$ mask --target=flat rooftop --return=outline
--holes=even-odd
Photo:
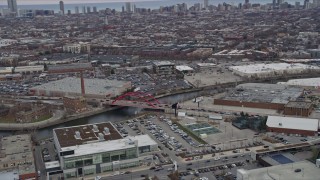
[[[129,136],[125,138],[116,140],[104,141],[99,141],[91,143],[79,145],[80,146],[73,146],[62,148],[62,151],[67,150],[74,150],[74,154],[63,156],[67,158],[68,158],[80,156],[96,154],[105,152],[116,151],[124,149],[132,148],[136,148],[136,144],[138,147],[151,146],[157,146],[157,143],[148,135],[140,135],[138,136]],[[134,143],[137,142],[137,144]]]
[[[156,66],[172,66],[175,64],[169,61],[157,61],[152,63]]]
[[[48,71],[57,71],[66,70],[73,69],[71,70],[82,69],[88,69],[92,68],[92,67],[91,63],[74,63],[72,64],[64,64],[50,65],[46,66],[48,67]]]
[[[244,73],[249,74],[261,73],[266,72],[270,72],[284,70],[296,70],[315,69],[319,69],[318,67],[314,66],[307,65],[298,63],[293,64],[283,63],[274,63],[268,64],[262,63],[264,64],[256,64],[237,66],[231,66],[230,68],[233,70]]]
[[[118,91],[117,88],[119,88],[123,87],[126,83],[131,83],[128,81],[106,80],[104,79],[86,79],[85,77],[84,81],[86,94],[103,95],[110,93],[110,91]],[[77,93],[81,94],[81,79],[79,78],[72,77],[68,77],[63,79],[46,83],[32,88],[31,89],[50,91],[62,92],[69,93]]]
[[[311,87],[319,87],[320,85],[320,78],[306,78],[304,79],[292,79],[286,82],[280,82],[277,84],[282,84],[294,86]]]
[[[313,103],[309,102],[292,101],[290,102],[285,105],[285,107],[300,108],[308,109],[309,108],[313,105],[311,104]]]
[[[268,116],[266,124],[269,127],[279,128],[292,129],[310,131],[314,131],[314,132],[318,131],[319,125],[319,121],[318,119],[300,118],[291,117],[275,116]]]
[[[243,84],[239,85],[234,89],[227,93],[227,95],[223,98],[221,99],[228,100],[250,102],[272,103],[286,104],[290,101],[294,101],[302,94],[303,90],[303,88],[294,87],[290,87],[285,85],[274,84],[252,83],[245,83],[247,84]]]
[[[53,130],[56,136],[61,148],[73,146],[86,144],[91,142],[100,141],[108,141],[122,139],[122,137],[120,133],[115,129],[112,123],[108,122],[104,123],[94,124],[91,124],[62,128],[55,129]],[[99,139],[99,134],[103,134],[103,139]],[[109,132],[110,133],[105,133],[105,128],[108,128]],[[79,138],[76,138],[76,132],[79,132]]]
[[[0,155],[0,160],[3,164],[5,162],[9,164],[10,164],[14,162],[17,163],[15,164],[20,163],[19,168],[19,174],[23,174],[36,172],[35,171],[35,167],[33,154],[32,147],[31,136],[27,134],[22,134],[24,135],[13,135],[15,136],[2,137],[0,143],[1,148]],[[0,169],[4,169],[1,166]]]
[[[279,165],[263,168],[254,169],[250,170],[238,169],[237,172],[237,179],[240,180],[272,180],[276,179],[287,180],[314,180],[320,177],[320,170],[312,163],[308,161],[301,161],[293,163]],[[295,172],[294,173],[295,169],[301,169],[301,172]]]

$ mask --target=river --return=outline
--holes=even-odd
[[[56,128],[59,128],[71,126],[76,126],[86,124],[91,124],[95,123],[108,122],[108,121],[113,122],[122,121],[126,119],[133,118],[139,115],[143,110],[139,108],[127,107],[119,109],[111,111],[110,111],[96,115],[86,118],[80,119],[49,127],[36,131],[36,139],[41,140],[39,139],[51,138],[52,136],[52,130]],[[182,102],[200,96],[199,92],[191,92],[189,93],[188,93],[172,95],[164,97],[158,99],[161,103],[172,104],[178,102]],[[5,136],[11,135],[16,133],[17,132],[9,131],[0,131],[0,135]]]

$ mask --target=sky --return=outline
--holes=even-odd
[[[98,3],[115,2],[127,2],[144,1],[157,1],[155,0],[88,0],[63,0],[65,4],[69,4],[86,3]],[[58,4],[60,0],[17,0],[17,4],[23,5],[34,4]],[[0,0],[0,5],[5,5],[7,4],[7,0]]]

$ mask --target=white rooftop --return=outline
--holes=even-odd
[[[280,128],[293,129],[302,130],[313,131],[317,131],[319,126],[319,121],[318,119],[300,118],[291,117],[273,116],[268,116],[267,123],[265,124],[269,127]]]
[[[295,86],[304,86],[315,87],[319,87],[320,85],[320,78],[308,78],[304,79],[292,79],[286,82],[280,82],[277,84],[283,84]]]
[[[230,67],[233,71],[234,70],[244,73],[251,74],[265,72],[270,72],[282,70],[296,70],[315,69],[319,69],[318,67],[314,66],[307,65],[299,63],[292,64],[284,63],[278,63],[266,64],[262,63],[264,64],[255,64],[238,66],[234,66]]]
[[[278,179],[285,180],[314,180],[319,179],[320,175],[320,170],[312,163],[308,161],[300,161],[298,162],[292,163],[279,165],[268,167],[249,170],[239,169],[237,171],[237,180],[276,180],[274,179],[280,180]],[[301,172],[293,172],[297,169],[301,169]]]
[[[147,146],[157,145],[157,143],[148,135],[140,135],[138,136],[129,136],[123,139],[114,140],[108,141],[104,141],[86,144],[73,146],[65,147],[66,148],[61,148],[61,151],[67,151],[74,150],[74,154],[65,156],[63,156],[67,158],[80,156],[93,154],[112,151],[131,148],[135,147],[135,144],[128,144],[129,141],[134,142],[136,139],[138,142],[138,147]]]
[[[181,66],[176,66],[176,69],[179,71],[193,71],[194,69],[188,66],[184,65],[179,65]]]

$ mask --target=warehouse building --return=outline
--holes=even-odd
[[[61,64],[51,65],[47,65],[48,71],[49,74],[60,73],[81,72],[79,71],[92,71],[93,69],[91,63],[75,63],[71,64]]]
[[[83,176],[94,175],[110,171],[117,171],[131,167],[139,166],[141,161],[146,158],[146,156],[150,157],[150,153],[158,150],[158,144],[147,135],[143,135],[123,138],[111,122],[105,122],[107,123],[94,124],[90,124],[78,126],[54,129],[53,132],[54,142],[58,152],[61,168],[63,171],[65,179],[83,177]]]
[[[319,72],[320,68],[313,66],[297,63],[293,64],[283,63],[276,63],[266,64],[262,63],[264,64],[256,64],[237,66],[231,66],[230,68],[234,73],[234,74],[238,75],[242,77],[255,78],[265,78],[276,77],[286,75],[294,75],[307,73],[314,72]]]
[[[291,117],[273,116],[268,116],[267,123],[266,122],[267,128],[267,130],[270,132],[282,133],[296,135],[296,134],[300,135],[309,136],[316,136],[318,135],[319,125],[319,121],[318,119],[300,118]]]
[[[280,82],[277,84],[281,84],[293,86],[306,88],[313,89],[319,89],[320,85],[320,78],[306,78],[304,79],[293,79],[289,80],[286,82]]]
[[[23,75],[26,74],[41,74],[44,70],[44,66],[42,65],[38,66],[19,66],[14,68],[14,73],[19,73]]]
[[[294,87],[290,87],[285,85],[274,84],[252,83],[247,83],[239,85],[234,89],[228,92],[223,98],[219,99],[214,99],[214,104],[217,105],[235,106],[244,107],[258,108],[265,109],[284,110],[284,106],[291,101],[294,101],[303,94],[303,88]]]
[[[80,78],[69,77],[56,81],[52,81],[48,83],[33,87],[29,89],[29,94],[33,96],[43,96],[60,97],[71,96],[75,97],[82,96],[81,87],[81,82]],[[117,81],[101,79],[84,79],[85,97],[96,98],[114,97],[122,94],[131,88],[131,82],[127,81]]]

